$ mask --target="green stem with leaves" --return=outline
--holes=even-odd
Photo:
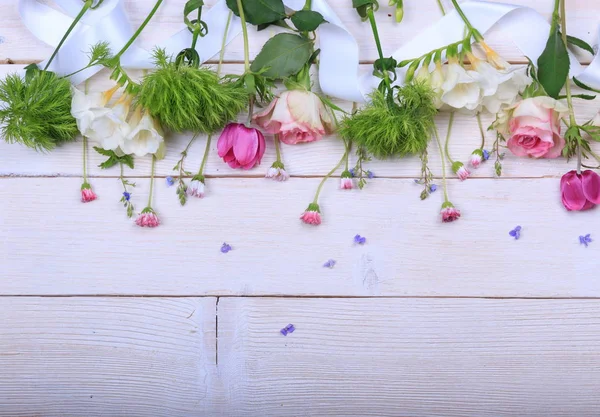
[[[445,147],[444,145],[445,154],[451,164],[454,164],[454,162],[450,155],[449,150],[449,142],[451,135],[451,130],[453,125],[454,117],[454,112],[451,112],[449,120],[447,136],[446,135]]]
[[[80,12],[75,18],[54,51],[44,68],[44,71],[47,70],[51,63],[66,40],[81,19],[87,11],[91,8],[93,4],[93,0],[86,0],[84,5]]]
[[[558,6],[560,3],[560,16],[561,34],[562,40],[566,48],[568,45],[567,38],[566,15],[566,0],[555,0],[555,7],[553,15],[553,23],[552,21],[553,28],[555,28],[559,18],[558,13]],[[577,126],[573,105],[570,81],[570,77],[568,74],[565,84],[565,88],[568,108],[569,110],[569,127]],[[581,143],[578,142],[577,147],[577,173],[581,173],[582,157]]]
[[[246,23],[245,14],[242,3],[242,0],[237,0],[237,4],[242,27],[243,40],[244,44],[244,56],[245,72],[248,73],[250,68],[249,57],[249,47],[247,27]]]
[[[453,5],[463,21],[468,30],[468,31],[475,39],[475,41],[479,42],[484,40],[484,39],[480,32],[475,28],[472,25],[462,10],[460,6],[457,1],[458,0],[451,0]]]
[[[339,169],[346,159],[348,154],[348,153],[347,149],[344,154],[338,163],[321,181],[317,189],[314,200],[313,201],[314,204],[318,204],[318,199],[323,186],[326,181]]]
[[[151,207],[153,192],[154,184],[155,170],[156,156],[152,155],[151,173],[150,182],[150,188],[148,202],[147,207]]]
[[[371,27],[373,35],[376,45],[378,53],[379,59],[384,60],[383,52],[379,35],[378,30],[377,24],[375,19],[373,7],[371,6],[367,8],[367,14]],[[390,82],[388,72],[384,70],[383,74],[384,80],[388,87],[390,86]]]

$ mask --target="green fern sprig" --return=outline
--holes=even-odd
[[[248,98],[247,92],[235,83],[219,78],[215,72],[205,67],[196,68],[185,65],[178,65],[174,62],[161,50],[156,50],[155,55],[155,61],[158,69],[143,78],[139,91],[138,102],[167,128],[174,131],[179,132],[188,130],[199,133],[211,133],[221,128],[230,121],[236,119],[237,115],[247,106]]]
[[[375,91],[371,96],[371,103],[351,116],[345,118],[341,123],[338,131],[341,137],[355,142],[366,149],[368,153],[380,159],[395,156],[400,156],[420,154],[426,149],[434,123],[434,117],[437,112],[434,102],[434,94],[430,87],[423,83],[411,83],[397,89],[392,101],[381,91]]]
[[[9,143],[20,143],[28,147],[41,151],[51,150],[58,144],[74,140],[78,132],[75,118],[71,114],[71,85],[67,79],[59,78],[55,73],[44,71],[36,71],[26,80],[17,74],[10,74],[5,79],[0,81],[0,101],[5,103],[0,109],[0,131],[5,140]]]

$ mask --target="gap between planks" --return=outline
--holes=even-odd
[[[316,296],[310,295],[282,295],[264,294],[242,295],[189,294],[181,295],[164,294],[166,295],[156,294],[149,295],[133,294],[122,295],[114,294],[89,294],[45,295],[17,294],[16,295],[0,294],[0,298],[100,298],[147,298],[151,299],[158,298],[215,298],[218,300],[222,298],[253,298],[276,299],[468,299],[511,300],[600,300],[600,296],[577,296],[573,297],[565,296],[462,296],[379,296],[367,295],[363,296],[335,295]]]

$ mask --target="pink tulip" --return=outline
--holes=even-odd
[[[600,175],[593,171],[587,170],[579,174],[574,170],[572,170],[562,176],[560,184],[562,199],[563,204],[568,211],[576,211],[587,210],[600,203]]]
[[[279,97],[274,99],[265,110],[254,115],[254,122],[269,133],[278,134],[281,141],[289,145],[319,140],[322,136],[333,132],[333,119],[330,111],[316,94],[306,90],[290,90],[282,93]]]
[[[266,146],[263,134],[258,130],[254,128],[249,128],[242,124],[236,123],[231,123],[225,127],[218,140],[217,147],[219,156],[232,168],[250,169],[259,164],[264,154]]]

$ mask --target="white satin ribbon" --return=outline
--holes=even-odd
[[[320,12],[328,22],[319,27],[319,45],[321,49],[319,71],[319,80],[322,91],[331,96],[350,101],[363,102],[368,94],[376,87],[380,80],[369,73],[359,76],[359,50],[357,42],[325,0],[313,0],[313,10]],[[109,42],[113,51],[119,51],[133,33],[121,0],[106,0],[98,9],[88,11],[74,32],[65,43],[49,68],[60,74],[69,74],[87,65],[86,51],[94,44],[102,40]],[[542,16],[531,8],[507,4],[472,1],[461,4],[463,11],[482,34],[494,27],[499,27],[512,35],[513,40],[522,53],[536,62],[545,46],[550,25]],[[55,0],[68,16],[34,0],[19,0],[19,9],[25,25],[36,37],[55,47],[71,23],[82,7],[81,0]],[[464,24],[456,12],[452,11],[391,55],[399,61],[420,56],[432,50],[462,39],[464,31]],[[209,28],[208,35],[198,40],[197,49],[203,62],[219,53],[229,11],[224,0],[221,0],[202,15]],[[585,70],[571,54],[571,73],[590,86],[600,89],[600,55],[596,56],[591,64]],[[151,53],[133,44],[122,58],[124,68],[153,68]],[[169,54],[175,54],[191,44],[191,34],[186,27],[157,46],[166,49]],[[72,77],[72,83],[79,84],[96,73],[102,68],[92,68]],[[233,16],[228,35],[227,42],[231,41],[241,30],[239,18]],[[303,6],[304,0],[285,0],[285,6],[297,10]]]

